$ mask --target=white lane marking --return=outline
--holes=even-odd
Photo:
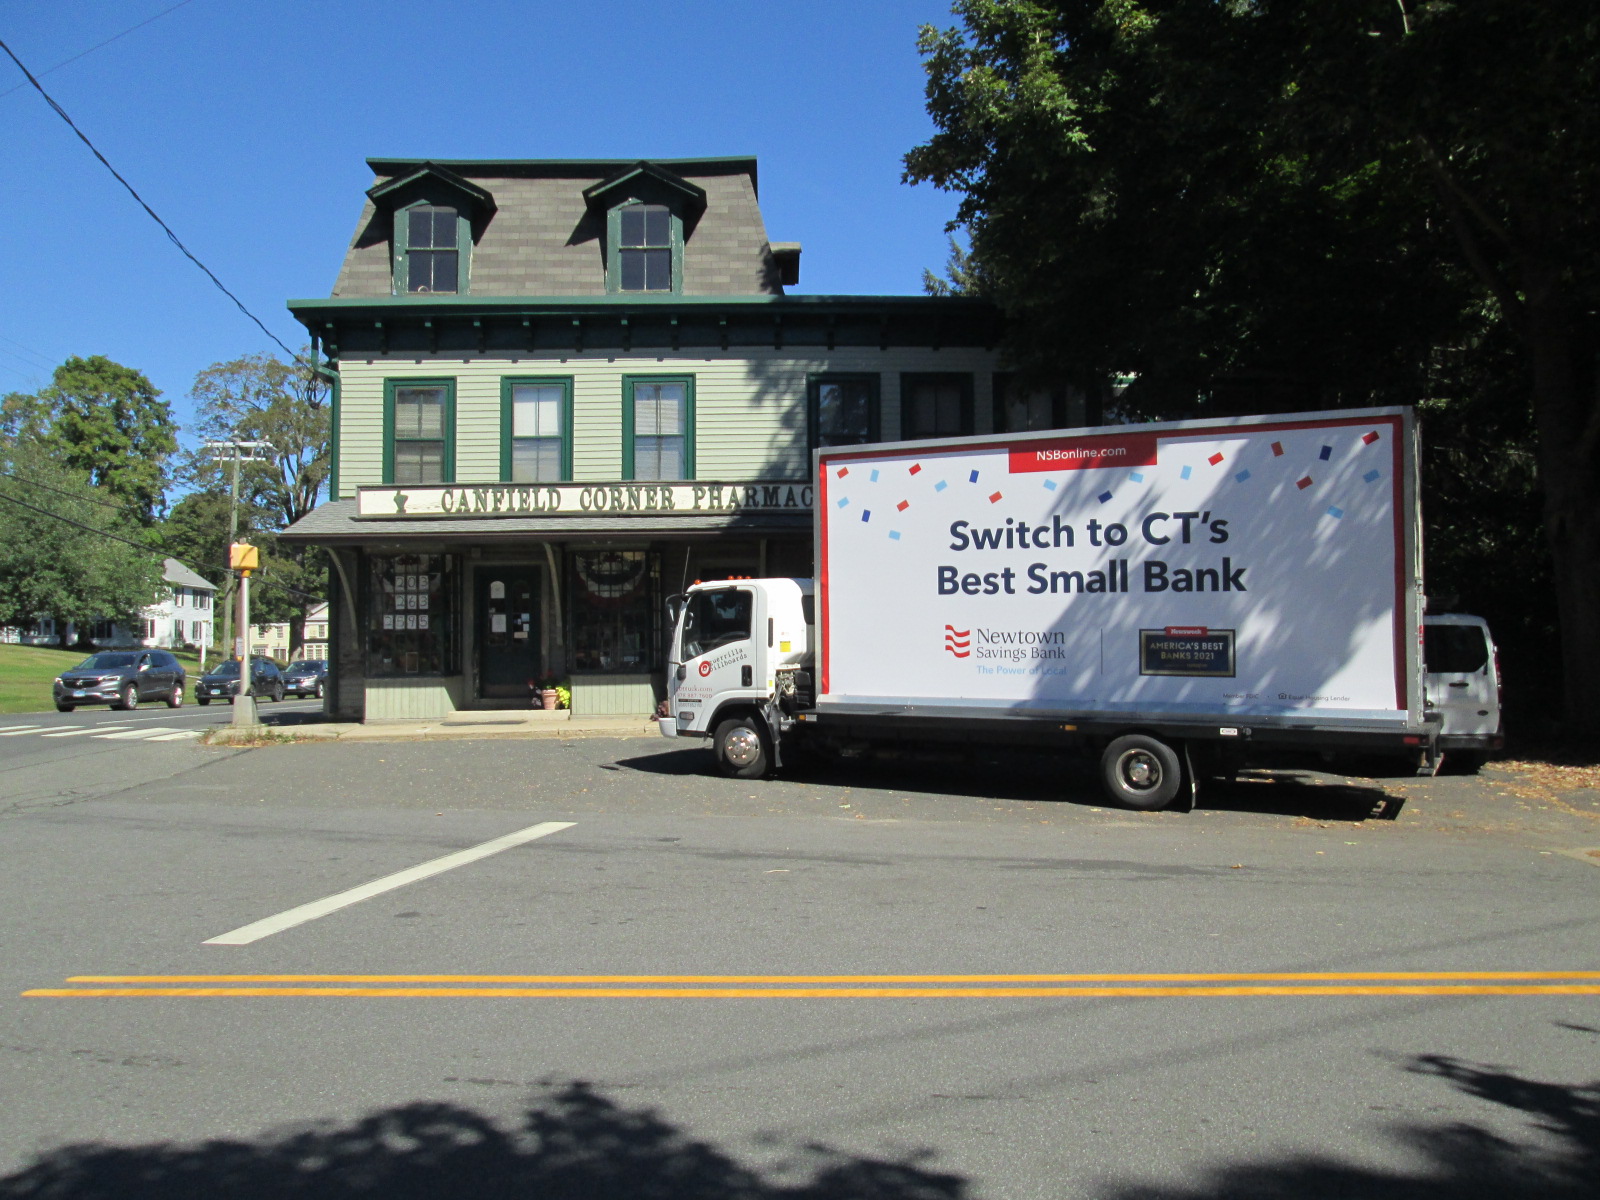
[[[573,822],[546,821],[508,834],[484,843],[446,855],[331,896],[296,907],[206,940],[205,945],[245,945],[375,896],[473,862],[571,827]]]
[[[79,726],[59,726],[55,727],[28,727],[4,733],[0,733],[0,737],[20,736],[36,732],[41,733],[79,728]]]
[[[173,732],[159,733],[147,739],[153,742],[164,742],[193,739],[200,737],[204,731],[200,730],[183,730]]]
[[[48,738],[62,738],[88,735],[107,730],[116,730],[124,728],[123,723],[108,723],[108,724],[89,726],[67,732],[48,733],[40,736]]]
[[[161,731],[154,729],[133,729],[120,732],[95,735],[102,740],[144,740],[158,735]]]
[[[31,730],[37,727],[29,725],[27,726],[0,726],[0,732],[11,731],[21,732]]]

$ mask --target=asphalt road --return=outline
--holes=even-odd
[[[751,784],[704,775],[704,753],[650,740],[326,743],[239,749],[0,732],[0,1096],[0,1197],[424,1196],[805,1198],[1588,1196],[1600,1162],[1600,869],[1600,823],[1572,804],[1540,807],[1499,780],[1362,780],[1281,773],[1211,790],[1197,814],[1131,814],[1102,808],[1088,773],[1043,760],[903,763]],[[53,769],[59,791],[26,798]]]

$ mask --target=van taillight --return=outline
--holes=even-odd
[[[1496,683],[1496,700],[1497,706],[1503,708],[1503,678],[1500,665],[1497,645],[1493,652],[1493,660]]]

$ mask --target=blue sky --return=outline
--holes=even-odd
[[[56,71],[49,68],[169,9],[176,0],[13,0],[0,11],[0,36],[177,235],[285,342],[298,347],[301,330],[284,309],[287,298],[327,296],[369,183],[367,156],[463,158],[758,156],[762,207],[771,238],[804,243],[800,293],[919,293],[922,268],[942,269],[954,196],[900,183],[902,154],[931,134],[915,37],[920,24],[952,25],[948,0],[656,0],[476,0],[472,5],[404,0],[192,0]],[[8,217],[0,262],[0,391],[35,390],[65,356],[100,353],[146,372],[185,421],[194,374],[212,363],[275,347],[173,245],[2,55],[0,105],[7,150],[1,173]]]

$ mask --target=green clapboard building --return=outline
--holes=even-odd
[[[1080,424],[1082,408],[1065,395],[1024,395],[997,372],[998,315],[989,303],[964,297],[791,295],[800,278],[800,245],[769,240],[760,210],[754,157],[633,161],[371,159],[370,187],[331,297],[289,302],[335,382],[331,499],[282,536],[327,547],[335,565],[330,588],[331,703],[339,715],[369,721],[439,717],[460,709],[528,706],[532,685],[552,677],[570,681],[575,711],[649,714],[663,691],[665,599],[696,579],[812,571],[811,450],[817,446]]]

